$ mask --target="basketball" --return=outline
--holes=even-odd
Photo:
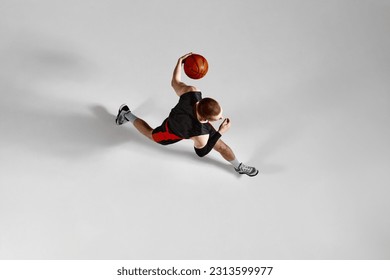
[[[208,70],[208,63],[206,59],[202,56],[198,54],[193,54],[189,56],[184,60],[184,71],[187,76],[192,79],[199,79],[203,78],[206,74]]]

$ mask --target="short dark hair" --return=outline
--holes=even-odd
[[[207,97],[199,101],[198,106],[198,111],[199,115],[207,120],[220,114],[221,110],[221,108],[218,102],[215,100],[211,98],[207,98]]]

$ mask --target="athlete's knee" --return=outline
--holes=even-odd
[[[203,148],[201,149],[196,148],[194,147],[195,152],[198,156],[199,157],[203,157],[207,155],[208,154],[207,150]]]

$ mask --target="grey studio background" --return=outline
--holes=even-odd
[[[390,78],[390,1],[331,0],[327,1],[238,1],[160,1],[90,0],[46,1],[0,0],[0,259],[388,259],[390,255],[389,183],[390,165]],[[194,82],[183,76],[183,80],[200,88],[204,95],[219,100],[233,127],[222,137],[233,149],[238,159],[259,169],[258,177],[237,176],[232,168],[215,152],[200,160],[193,151],[191,140],[168,147],[162,147],[145,139],[130,125],[118,127],[113,123],[118,107],[125,101],[135,113],[156,127],[169,113],[178,100],[170,86],[172,72],[178,57],[190,51],[204,55],[208,60],[210,68],[205,78]]]

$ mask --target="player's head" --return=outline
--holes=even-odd
[[[211,98],[206,97],[199,101],[198,106],[197,105],[198,112],[197,112],[202,119],[209,121],[216,121],[222,119],[222,109],[217,101]]]

